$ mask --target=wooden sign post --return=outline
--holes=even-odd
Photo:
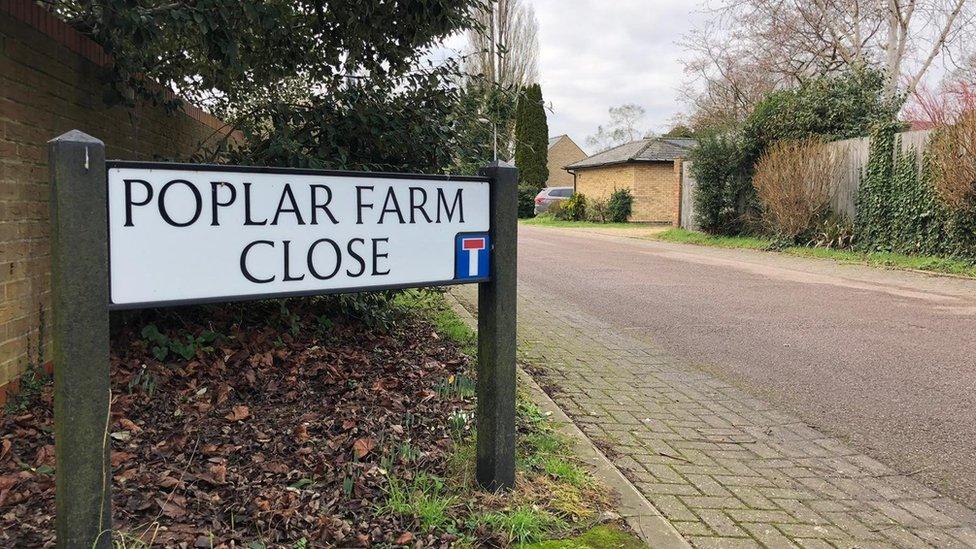
[[[493,254],[490,280],[479,285],[478,300],[478,356],[476,421],[477,427],[476,453],[477,457],[476,477],[479,484],[489,490],[511,489],[515,482],[516,346],[517,230],[517,211],[518,207],[517,168],[496,161],[479,172],[493,181],[490,188],[490,213],[492,230]]]
[[[56,514],[57,546],[64,548],[111,548],[111,479],[109,429],[110,410],[108,276],[105,165],[105,148],[102,142],[81,132],[71,131],[49,142],[51,186],[51,276],[53,316],[54,416],[56,467]]]
[[[50,141],[52,248],[52,298],[54,314],[55,422],[57,543],[59,547],[111,548],[111,509],[109,339],[109,310],[194,304],[471,283],[479,283],[479,319],[477,423],[477,481],[488,490],[510,489],[515,481],[515,402],[517,169],[497,161],[473,177],[113,161],[106,162],[103,142],[75,130]]]

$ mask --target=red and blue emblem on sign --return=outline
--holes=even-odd
[[[488,233],[464,233],[456,235],[456,243],[455,280],[487,280],[489,276],[490,258],[490,241]]]

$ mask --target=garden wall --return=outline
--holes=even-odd
[[[147,103],[131,108],[106,105],[102,99],[107,89],[97,76],[111,58],[97,45],[30,0],[0,0],[0,403],[9,390],[16,388],[16,379],[27,366],[49,366],[50,354],[50,275],[48,203],[49,191],[46,142],[70,129],[78,129],[105,141],[108,158],[141,159],[184,159],[223,140],[229,129],[216,118],[193,106],[173,113]]]

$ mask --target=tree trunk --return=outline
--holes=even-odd
[[[896,96],[898,88],[898,80],[900,75],[901,61],[900,47],[901,37],[901,21],[899,5],[899,0],[887,0],[887,15],[886,19],[888,28],[885,51],[885,96],[891,99]]]

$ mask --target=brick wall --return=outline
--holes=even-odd
[[[586,153],[571,139],[564,134],[548,151],[547,164],[549,171],[549,177],[546,183],[546,187],[571,187],[574,183],[574,176],[562,168],[566,166],[581,160],[587,157]]]
[[[673,162],[641,162],[578,170],[577,179],[577,191],[593,199],[607,199],[614,190],[621,188],[630,188],[634,196],[633,212],[630,221],[639,222],[672,223],[676,217],[677,203],[680,181]]]
[[[577,170],[576,183],[576,191],[583,194],[589,199],[602,200],[607,200],[614,190],[622,188],[634,189],[635,181],[634,164],[618,164],[610,166],[582,169]]]
[[[50,358],[49,245],[47,141],[69,130],[78,129],[105,141],[108,158],[137,159],[185,159],[204,145],[213,145],[227,133],[223,123],[194,106],[173,114],[148,104],[133,108],[111,107],[101,102],[105,88],[96,77],[100,68],[111,60],[98,45],[78,33],[30,0],[0,0],[0,403],[16,384],[16,379],[28,364],[48,366]]]
[[[630,220],[660,223],[671,223],[673,218],[675,191],[677,181],[674,170],[674,162],[635,163],[635,172],[636,187],[634,193],[634,212]]]

